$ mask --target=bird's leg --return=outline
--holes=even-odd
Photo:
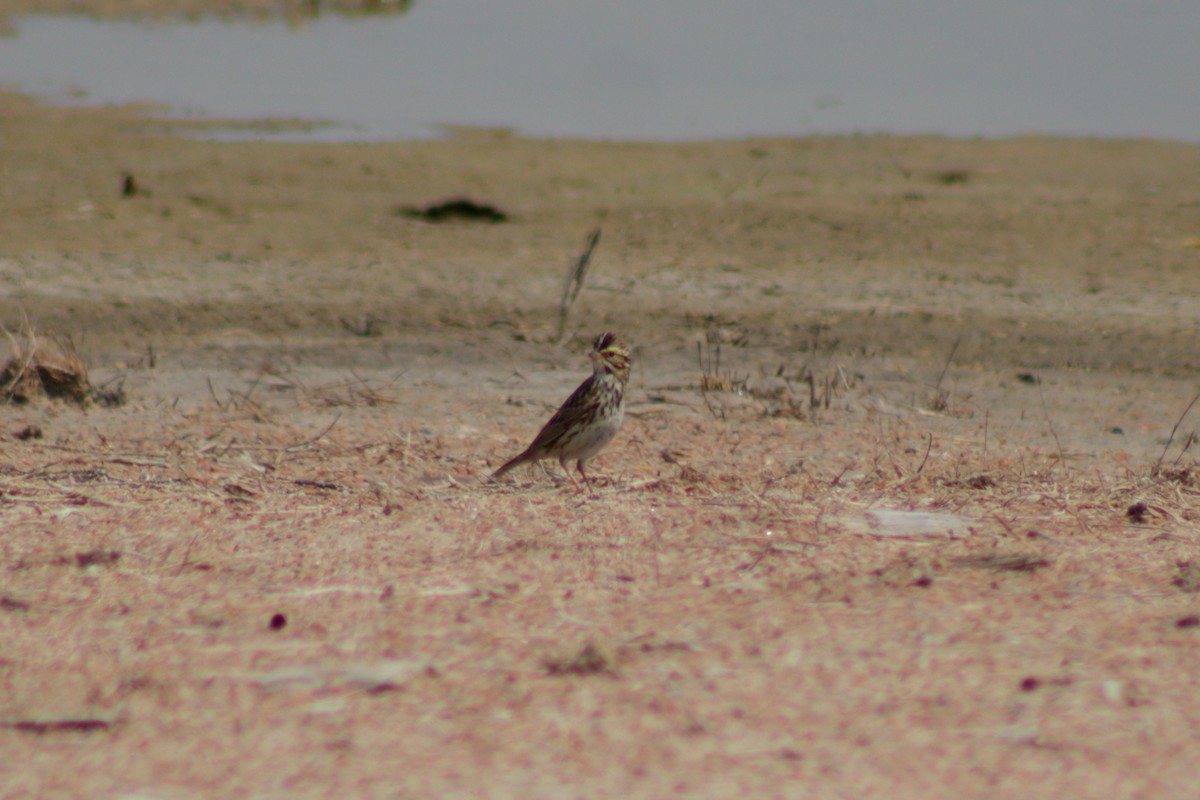
[[[585,483],[590,490],[591,487],[590,480],[586,474],[584,470],[584,461],[580,459],[577,463],[577,468]]]
[[[567,460],[565,456],[560,456],[559,461],[560,465],[575,488],[577,490],[582,490],[582,488],[571,472],[567,464]]]

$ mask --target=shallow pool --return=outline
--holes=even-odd
[[[1147,0],[1045,0],[987,4],[934,0],[892,3],[881,0],[762,0],[745,4],[680,0],[602,2],[418,0],[408,13],[382,17],[322,17],[297,27],[281,22],[142,24],[60,16],[17,19],[17,36],[0,39],[0,84],[67,102],[165,104],[177,115],[248,119],[286,117],[330,121],[336,126],[249,135],[331,140],[384,140],[436,137],[439,125],[496,126],[535,136],[668,140],[823,133],[876,132],[998,136],[1028,133],[1157,137],[1200,141],[1200,57],[1196,48],[1200,3]]]

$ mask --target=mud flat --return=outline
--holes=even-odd
[[[1194,653],[1200,641],[1196,470],[1190,449],[1200,275],[1199,146],[1147,141],[858,137],[673,144],[527,140],[480,130],[438,142],[328,145],[197,141],[126,109],[64,110],[0,94],[0,315],[10,331],[70,338],[96,384],[120,380],[126,401],[112,408],[41,401],[4,408],[0,557],[5,786],[34,793],[544,795],[782,794],[995,797],[1027,794],[1169,796],[1191,786],[1197,759]],[[627,428],[591,471],[600,478],[590,496],[535,468],[498,487],[479,477],[516,452],[587,371],[584,341],[609,328],[638,346]],[[459,196],[496,206],[508,220],[426,222],[398,212]],[[564,274],[596,227],[603,234],[561,342],[556,341]]]

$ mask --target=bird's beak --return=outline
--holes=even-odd
[[[593,361],[600,361],[602,357],[597,351],[592,351],[588,353],[588,358]]]

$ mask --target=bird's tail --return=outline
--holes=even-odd
[[[527,461],[528,453],[527,451],[518,455],[493,472],[489,478],[489,481],[495,481],[516,467]]]

